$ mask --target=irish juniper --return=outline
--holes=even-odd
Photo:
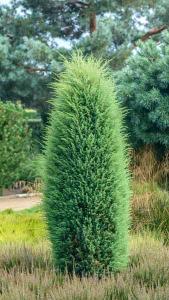
[[[62,272],[66,268],[71,274],[74,270],[76,274],[101,274],[107,270],[114,272],[126,266],[128,254],[129,197],[130,193],[127,166],[125,139],[122,126],[122,112],[115,98],[114,86],[106,66],[92,58],[83,58],[81,54],[74,54],[71,62],[65,61],[65,70],[62,74],[59,81],[53,84],[53,90],[54,94],[52,111],[46,139],[44,176],[44,206],[50,239],[52,243],[55,264]]]

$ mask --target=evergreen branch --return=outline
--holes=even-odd
[[[78,5],[85,7],[89,7],[90,5],[90,4],[82,1],[72,0],[70,2],[69,0],[67,4],[71,4]]]
[[[49,70],[46,68],[42,68],[30,66],[27,66],[23,64],[17,64],[18,67],[22,67],[23,68],[29,73],[43,72],[47,72]]]
[[[167,25],[163,25],[163,26],[157,28],[157,27],[151,29],[145,34],[137,39],[138,40],[133,42],[133,46],[132,48],[138,47],[137,46],[137,41],[140,40],[143,42],[144,42],[150,38],[150,37],[160,33],[168,28],[168,26]]]
[[[58,4],[56,7],[57,9],[61,9],[66,5],[72,5],[76,7],[81,7],[79,8],[84,7],[86,8],[90,6],[90,3],[85,2],[78,0],[70,0],[68,1],[67,1],[63,3]]]
[[[148,39],[152,36],[162,32],[163,31],[168,28],[167,25],[163,25],[163,26],[157,28],[153,28],[150,30],[144,35],[140,38],[142,41],[146,41]]]

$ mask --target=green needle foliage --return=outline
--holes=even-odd
[[[117,79],[118,97],[129,112],[126,119],[126,123],[128,127],[132,144],[136,147],[147,145],[154,145],[158,149],[169,149],[169,34],[168,32],[162,35],[160,44],[152,40],[146,41],[148,42],[138,44],[137,50],[133,54],[128,60],[125,67],[121,71],[117,73]]]
[[[122,112],[115,99],[114,86],[106,66],[92,57],[84,58],[78,53],[73,55],[71,62],[65,61],[65,70],[62,74],[59,82],[53,84],[54,97],[53,102],[54,107],[51,116],[46,140],[44,178],[44,205],[50,238],[53,248],[55,265],[63,272],[66,268],[70,273],[83,274],[102,274],[107,271],[112,272],[119,270],[126,266],[128,254],[129,199],[130,192],[125,141],[122,125]]]

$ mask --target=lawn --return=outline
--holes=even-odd
[[[130,242],[130,262],[128,268],[121,273],[100,279],[96,278],[78,278],[74,275],[71,279],[67,274],[61,275],[53,266],[50,245],[47,239],[47,235],[42,213],[40,208],[38,207],[33,209],[20,212],[13,212],[9,210],[0,214],[0,291],[0,299],[25,300],[44,299],[48,300],[52,299],[81,300],[100,300],[104,299],[121,300],[147,300],[149,299],[164,300],[169,300],[169,247],[164,244],[164,239],[154,233],[149,231],[142,230],[141,233],[131,233]]]

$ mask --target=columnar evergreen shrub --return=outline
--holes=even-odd
[[[107,270],[116,271],[126,266],[128,254],[129,199],[130,194],[125,141],[122,125],[122,112],[116,101],[113,83],[106,66],[90,57],[85,59],[79,54],[74,54],[71,62],[65,61],[65,70],[62,74],[59,82],[53,83],[53,110],[50,117],[50,123],[47,134],[45,154],[44,181],[44,206],[49,232],[49,236],[52,243],[55,264],[62,272],[66,268],[71,274],[74,270],[76,274],[101,274]]]
[[[25,116],[25,112],[23,108],[18,104],[14,104],[10,102],[3,103],[5,102],[0,101],[0,193],[2,193],[2,188],[8,187],[18,179],[22,168],[24,168],[24,164],[27,157],[30,151],[30,134]]]

